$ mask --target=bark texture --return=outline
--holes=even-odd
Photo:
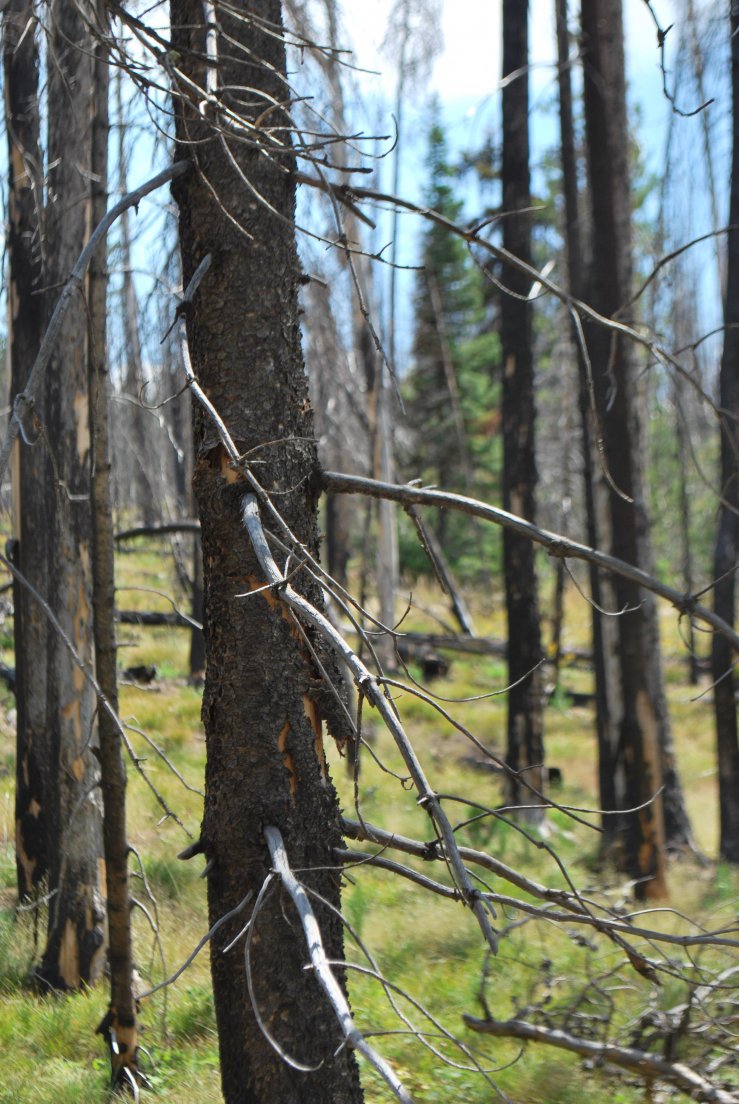
[[[17,805],[17,855],[21,896],[43,888],[49,895],[47,943],[36,976],[39,986],[71,990],[97,980],[104,963],[104,905],[101,891],[102,839],[97,763],[91,751],[95,741],[93,693],[80,669],[34,597],[19,594],[19,614],[16,629],[16,661],[21,689],[18,731],[19,791]],[[32,6],[16,2],[6,17],[6,34],[15,36],[15,45],[6,49],[10,113],[11,223],[18,231],[16,255],[11,260],[11,331],[18,325],[18,341],[11,335],[14,389],[22,385],[31,368],[41,333],[57,296],[89,234],[92,62],[85,46],[86,30],[73,5],[57,2],[49,5],[48,82],[47,204],[42,212],[41,166],[34,86],[39,66],[33,36]],[[38,403],[29,417],[16,458],[15,503],[20,536],[17,558],[20,570],[49,606],[83,662],[91,664],[91,548],[89,502],[89,429],[87,404],[86,307],[81,295],[77,308],[69,312]]]
[[[137,1041],[136,1006],[133,991],[133,971],[128,860],[129,848],[126,831],[126,776],[120,731],[111,710],[118,715],[116,659],[114,549],[110,439],[110,386],[107,351],[107,314],[108,266],[105,251],[100,249],[91,260],[88,278],[88,341],[89,411],[92,448],[91,506],[92,510],[94,641],[97,680],[109,708],[99,705],[98,720],[102,798],[104,811],[103,834],[106,878],[110,999],[109,1009],[98,1031],[105,1036],[110,1048],[113,1082],[122,1082],[125,1069],[132,1080],[137,1076]],[[110,79],[109,60],[102,41],[95,45],[92,151],[92,222],[96,226],[106,213],[108,198],[109,85]],[[103,3],[98,4],[101,31],[105,30]]]
[[[721,442],[721,490],[724,501],[720,509],[718,530],[714,552],[713,573],[717,581],[714,588],[714,609],[731,624],[735,625],[736,567],[739,556],[739,432],[736,419],[739,414],[739,232],[733,231],[728,234],[728,262],[724,314],[725,318],[724,345],[720,374]],[[715,684],[714,695],[719,776],[720,854],[727,861],[739,864],[739,745],[736,708],[736,681],[732,669],[735,657],[729,644],[715,633],[712,645],[712,673]],[[731,17],[731,64],[733,115],[733,141],[729,225],[735,226],[739,217],[739,15],[732,5]]]
[[[101,806],[97,760],[91,751],[96,742],[94,719],[96,705],[92,689],[57,633],[49,633],[46,717],[49,759],[55,778],[55,847],[50,860],[49,888],[56,891],[49,908],[49,935],[38,976],[41,985],[73,989],[98,979],[105,960]],[[51,536],[48,600],[81,659],[92,669],[92,551],[90,505],[90,443],[87,362],[87,307],[81,295],[77,306],[67,313],[57,351],[45,376],[43,418],[46,477],[43,489],[46,514],[44,523]],[[91,39],[74,5],[57,0],[50,5],[48,101],[46,256],[47,315],[54,307],[60,285],[65,281],[90,234],[92,212],[91,179],[93,63]]]
[[[219,101],[251,122],[261,117],[260,149],[242,141],[244,131],[217,133],[207,118],[177,95],[188,95],[184,84],[175,89],[179,156],[190,156],[197,170],[177,185],[184,284],[207,252],[214,258],[186,320],[193,370],[243,453],[258,447],[259,477],[294,534],[314,553],[317,547],[315,507],[318,484],[312,420],[301,354],[297,304],[298,265],[294,237],[294,188],[283,113],[272,106],[286,98],[284,46],[279,36],[258,29],[282,25],[277,0],[257,0],[237,19],[219,11],[218,65],[207,66],[203,7],[198,0],[171,0],[173,35],[183,71],[202,87],[216,75]],[[195,487],[202,526],[207,664],[203,713],[207,743],[206,799],[202,838],[211,866],[208,878],[210,918],[213,923],[251,894],[259,894],[271,867],[262,829],[272,824],[282,832],[291,865],[323,899],[339,907],[339,880],[331,850],[340,842],[337,802],[324,761],[317,675],[293,622],[271,590],[247,599],[236,597],[262,585],[263,577],[240,520],[246,483],[227,462],[213,423],[198,409],[195,415]],[[224,1097],[229,1104],[351,1104],[362,1099],[355,1062],[310,971],[299,925],[282,890],[271,884],[253,923],[248,977],[242,942],[225,951],[244,925],[245,914],[224,925],[213,939],[211,956]],[[314,899],[330,958],[343,956],[341,928],[334,913]],[[289,1065],[265,1036],[265,1028],[295,1061],[312,1068],[308,1073]],[[303,572],[292,580],[319,603],[316,587]]]
[[[639,896],[658,897],[666,893],[664,865],[666,814],[669,810],[671,843],[687,843],[690,834],[674,763],[671,735],[663,688],[656,606],[651,596],[620,576],[614,583],[616,609],[626,611],[617,618],[621,711],[618,742],[613,761],[618,809],[642,807],[638,813],[623,815],[620,828],[622,839],[618,856],[624,869],[634,878]],[[590,300],[595,308],[607,316],[615,315],[629,298],[632,283],[629,148],[626,108],[621,0],[589,0],[581,6],[585,73],[584,93],[593,238]],[[639,392],[634,354],[631,345],[602,328],[592,327],[587,334],[593,370],[598,427],[609,490],[607,522],[612,554],[650,571],[651,553],[643,471],[643,399]],[[664,800],[656,794],[663,782],[670,789]]]
[[[539,800],[528,788],[543,791],[543,698],[540,662],[542,658],[537,582],[533,544],[506,530],[503,542],[508,638],[508,712],[506,764],[516,773],[509,778],[508,804],[535,806]],[[535,419],[531,304],[525,299],[530,289],[526,278],[504,266],[501,281],[514,293],[501,298],[501,334],[503,369],[503,508],[533,522],[535,515],[535,488],[537,480],[534,437]],[[531,232],[528,118],[528,4],[517,0],[503,0],[503,77],[518,73],[503,89],[503,145],[502,162],[504,247],[524,261],[531,262]],[[528,814],[531,819],[541,819],[539,810]]]
[[[618,629],[614,619],[603,616],[598,609],[615,607],[612,578],[589,564],[589,577],[592,601],[592,635],[596,704],[596,723],[598,747],[599,801],[603,811],[617,808],[615,763],[622,707],[618,669]],[[571,293],[579,299],[588,294],[585,285],[585,234],[581,232],[585,203],[580,203],[578,192],[578,170],[572,100],[567,0],[555,0],[558,65],[559,107],[568,282]],[[587,366],[577,331],[573,324],[573,345],[577,351],[579,387],[579,404],[584,462],[583,478],[587,525],[587,539],[591,547],[608,548],[608,488],[599,466],[597,451],[598,429],[590,401]],[[615,830],[614,818],[605,814],[602,819],[604,851],[612,847]]]
[[[9,181],[7,221],[8,287],[8,339],[12,396],[23,390],[38,350],[44,322],[40,290],[43,285],[42,250],[43,191],[38,92],[39,60],[36,36],[26,30],[33,13],[32,0],[13,0],[3,17],[3,48]],[[19,900],[34,898],[46,883],[51,842],[50,804],[45,797],[53,781],[44,742],[47,668],[46,642],[49,624],[27,590],[16,581],[14,588],[17,728],[16,761],[16,857]],[[18,570],[44,595],[48,590],[48,534],[44,521],[44,501],[33,491],[41,485],[44,469],[43,446],[30,446],[39,433],[33,417],[26,417],[24,434],[17,440],[13,455],[13,559]]]

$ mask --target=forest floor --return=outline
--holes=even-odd
[[[558,1104],[582,1098],[625,1104],[644,1100],[644,1090],[630,1076],[591,1067],[563,1052],[475,1035],[463,1027],[462,1014],[481,1015],[481,976],[492,1013],[502,1019],[535,1005],[554,1022],[605,1028],[626,1045],[635,1035],[640,1015],[678,1006],[686,997],[686,984],[670,978],[659,988],[630,969],[618,949],[585,929],[527,920],[521,912],[499,914],[500,953],[488,961],[472,916],[458,904],[429,894],[405,880],[363,866],[346,874],[345,917],[386,977],[414,1000],[399,996],[399,1007],[426,1037],[409,1035],[377,980],[353,970],[349,976],[352,1006],[360,1029],[378,1033],[373,1041],[395,1068],[418,1104],[481,1104],[498,1098],[490,1084],[468,1066],[479,1061],[497,1087],[519,1104]],[[182,963],[208,929],[202,859],[180,862],[175,855],[200,833],[204,753],[199,691],[186,684],[188,634],[182,629],[120,627],[120,667],[154,663],[159,674],[150,686],[122,685],[121,710],[133,748],[150,780],[182,823],[167,817],[139,773],[129,767],[129,834],[133,848],[136,964],[145,985],[163,979]],[[104,986],[72,997],[36,997],[25,986],[46,918],[37,912],[14,909],[14,701],[5,692],[0,715],[0,1104],[71,1104],[105,1099],[108,1059],[96,1030],[108,1003]],[[215,1027],[206,949],[176,983],[145,1002],[142,1012],[143,1061],[152,1083],[148,1098],[179,1104],[210,1104],[221,1100]],[[492,817],[472,821],[460,836],[549,886],[564,884],[554,851],[580,889],[625,905],[629,895],[619,876],[598,864],[598,834],[555,809],[532,840]],[[680,768],[698,846],[708,856],[716,855],[717,809],[710,689],[691,687],[675,612],[662,612],[668,693]],[[397,702],[436,791],[463,795],[457,820],[476,816],[475,802],[494,807],[503,800],[499,775],[480,769],[468,740],[417,697],[400,692]],[[547,758],[563,772],[555,801],[587,810],[598,806],[592,707],[574,708],[561,691],[551,700],[546,713]],[[726,867],[685,858],[670,865],[670,906],[715,929],[735,919],[739,877]],[[366,820],[421,839],[430,837],[423,813],[402,783],[363,755],[361,814]],[[121,608],[171,609],[154,591],[171,592],[171,564],[153,549],[119,557],[119,585],[135,588],[118,594]],[[430,686],[446,699],[466,698],[505,688],[505,663],[494,657],[453,655],[450,673]],[[493,751],[502,752],[505,728],[505,694],[447,707]],[[589,607],[573,590],[566,607],[565,648],[586,647]],[[471,596],[479,635],[503,637],[501,603],[489,594]],[[354,816],[353,782],[337,753],[332,754],[333,775],[347,816]],[[372,749],[385,768],[404,773],[390,738],[377,729]],[[673,911],[650,915],[650,926],[681,932],[695,929]],[[591,672],[566,666],[561,683],[571,691],[591,690]],[[12,666],[12,615],[6,611],[0,627],[1,658]],[[366,1067],[363,1071],[368,1103],[392,1099]],[[699,964],[716,969],[737,962],[728,952],[705,950]],[[437,596],[421,586],[421,605],[449,617]],[[430,617],[414,610],[403,627],[437,629]],[[467,1055],[448,1043],[446,1031],[464,1040]],[[367,962],[355,946],[346,952],[353,963]],[[177,768],[186,786],[173,774],[157,749]],[[691,1039],[677,1057],[690,1063]],[[454,1064],[442,1063],[432,1049],[440,1049]],[[677,1095],[666,1088],[651,1100]],[[575,1009],[578,993],[589,992]]]

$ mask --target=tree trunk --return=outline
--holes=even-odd
[[[615,762],[622,705],[618,672],[618,630],[614,619],[602,615],[599,610],[616,606],[611,578],[590,564],[589,574],[592,603],[592,641],[595,690],[600,808],[605,811],[617,809]],[[580,298],[585,294],[585,264],[578,192],[578,174],[572,102],[567,0],[555,0],[558,52],[558,74],[562,169],[565,210],[565,234],[569,288],[573,296]],[[607,528],[607,487],[598,468],[596,448],[597,430],[590,401],[586,364],[578,333],[573,323],[573,343],[577,351],[579,386],[579,403],[584,462],[583,473],[588,542],[591,547],[607,547],[609,542],[603,525]],[[603,813],[603,851],[608,852],[613,844],[616,826],[613,817]]]
[[[137,518],[145,525],[150,526],[162,517],[158,497],[158,486],[154,487],[150,473],[151,442],[146,431],[145,420],[148,416],[142,406],[144,378],[137,297],[132,268],[130,213],[127,208],[120,218],[122,278],[122,307],[126,370],[124,387],[131,404],[125,407],[124,422],[130,431],[126,434],[126,451],[129,463],[130,482],[126,488],[129,498],[126,504],[134,506]],[[126,132],[122,94],[122,76],[119,71],[116,77],[116,93],[118,120],[118,158],[121,194],[128,192],[127,175],[128,160],[125,145]]]
[[[299,337],[292,156],[284,144],[286,117],[273,106],[284,101],[285,46],[273,29],[282,26],[278,0],[256,0],[248,9],[254,21],[219,10],[218,59],[207,62],[203,5],[197,0],[171,0],[173,39],[183,71],[203,89],[209,82],[219,103],[253,121],[259,116],[263,153],[209,125],[184,83],[175,88],[176,126],[181,155],[192,157],[197,169],[174,189],[179,209],[184,284],[208,252],[213,261],[186,319],[190,352],[198,379],[229,428],[240,452],[260,447],[259,478],[295,535],[316,553],[317,460]],[[203,715],[207,742],[206,795],[202,839],[210,864],[208,888],[211,923],[262,889],[272,866],[262,830],[272,824],[282,832],[290,861],[313,891],[329,958],[343,958],[341,923],[320,898],[338,909],[340,887],[332,851],[340,839],[337,802],[323,756],[320,710],[315,697],[316,673],[292,621],[269,590],[247,600],[237,598],[265,581],[240,519],[247,482],[227,459],[213,423],[199,408],[195,415],[195,485],[202,527],[207,661]],[[246,975],[242,943],[227,952],[253,907],[221,927],[212,940],[211,959],[224,1095],[227,1104],[349,1104],[362,1100],[356,1066],[311,971],[305,970],[306,952],[288,898],[273,884],[264,895],[251,935],[250,973]],[[313,1069],[310,1073],[287,1063],[265,1036],[260,1021],[292,1058]],[[303,571],[293,581],[320,604],[318,588]]]
[[[46,722],[49,762],[55,766],[55,848],[50,861],[49,887],[54,895],[50,901],[48,942],[37,977],[41,985],[73,989],[98,979],[105,959],[104,906],[101,890],[102,829],[97,761],[93,752],[96,741],[94,692],[57,633],[49,633]],[[46,513],[44,523],[51,535],[48,600],[82,661],[92,669],[92,608],[90,490],[90,444],[87,366],[87,309],[82,297],[65,318],[57,350],[45,378],[42,414],[46,455],[46,478],[42,488]],[[47,317],[91,231],[91,164],[93,65],[91,39],[74,5],[57,0],[50,5],[48,92],[48,198],[46,218],[46,255]]]
[[[638,813],[624,814],[621,820],[622,845],[620,857],[623,869],[634,879],[639,897],[659,897],[665,895],[665,803],[658,793],[663,781],[671,783],[671,800],[682,806],[674,763],[669,761],[671,738],[663,691],[656,607],[650,596],[625,579],[615,579],[616,608],[625,611],[618,616],[620,696],[623,704],[615,769],[618,808],[640,808]],[[585,71],[584,92],[589,175],[593,222],[593,262],[590,284],[592,305],[603,314],[613,316],[629,298],[632,278],[629,146],[626,110],[621,0],[590,0],[581,6]],[[649,523],[644,492],[643,439],[636,369],[631,345],[602,328],[592,326],[588,331],[597,413],[609,488],[610,553],[650,570]],[[673,833],[678,833],[679,810],[674,804]],[[663,757],[667,757],[668,772],[663,774]]]
[[[94,643],[97,680],[108,706],[98,703],[101,781],[104,814],[103,829],[107,898],[106,902],[109,948],[108,953],[111,997],[108,1011],[98,1030],[105,1036],[110,1048],[113,1083],[129,1081],[137,1075],[137,1037],[134,994],[128,861],[129,847],[126,832],[126,775],[119,727],[114,714],[118,714],[116,659],[114,553],[110,444],[110,384],[107,353],[107,255],[101,248],[91,259],[88,280],[88,322],[89,415],[92,445],[92,502]],[[94,99],[92,162],[92,225],[97,225],[106,213],[108,197],[109,83],[109,58],[100,41],[95,47]],[[105,29],[103,11],[99,5],[100,31]]]
[[[192,619],[202,625],[203,621],[203,570],[201,540],[199,532],[192,538],[192,596],[191,613]],[[202,630],[193,624],[190,636],[189,659],[189,684],[197,686],[202,685],[204,678],[206,654],[204,635]]]
[[[507,798],[508,804],[528,806],[540,804],[529,788],[542,792],[544,776],[542,656],[534,549],[532,543],[506,530],[503,540],[508,640],[508,712],[506,764],[511,770]],[[532,308],[526,297],[530,289],[527,279],[504,265],[501,280],[515,295],[503,294],[501,301],[501,333],[503,368],[503,508],[529,520],[534,521],[536,473],[534,439],[535,418],[532,337]],[[503,77],[520,72],[503,89],[503,146],[502,163],[504,248],[528,263],[531,259],[531,230],[528,121],[528,4],[517,0],[503,0]],[[527,814],[531,820],[540,820],[544,812],[538,809]]]
[[[689,595],[693,593],[695,585],[694,559],[691,532],[692,519],[691,496],[689,479],[690,463],[690,447],[688,430],[685,421],[685,391],[684,382],[676,372],[672,381],[672,388],[675,424],[675,457],[678,467],[679,495],[679,533],[681,545],[681,562],[682,582],[685,593]],[[688,659],[690,684],[696,687],[699,682],[700,666],[697,648],[698,644],[693,618],[688,616],[683,632],[689,652]],[[676,339],[680,333],[680,298],[672,308],[676,317],[673,323]],[[679,338],[676,342],[678,347],[683,347]],[[697,315],[693,311],[693,319],[697,320]],[[697,332],[694,326],[690,333]]]
[[[36,599],[20,595],[16,632],[16,662],[20,692],[18,738],[17,853],[21,897],[43,888],[49,895],[47,944],[35,978],[42,987],[74,989],[97,980],[104,963],[104,908],[101,890],[101,823],[94,744],[94,698],[87,681]],[[49,30],[47,211],[43,213],[36,86],[38,59],[34,42],[32,6],[15,1],[5,19],[11,177],[11,351],[14,391],[22,386],[35,356],[43,324],[90,231],[90,99],[93,73],[90,58],[76,45],[85,41],[84,26],[71,6],[55,2],[50,8]],[[16,454],[15,507],[21,537],[16,557],[21,573],[50,607],[81,659],[90,665],[91,609],[89,491],[89,437],[86,366],[86,309],[81,297],[77,309],[69,312],[42,392]],[[49,288],[44,302],[39,288]]]
[[[728,234],[728,262],[724,315],[725,319],[724,344],[720,375],[721,438],[721,491],[724,501],[721,506],[714,555],[714,610],[731,624],[735,623],[736,567],[739,554],[739,433],[736,420],[739,415],[739,233],[735,230]],[[716,723],[719,778],[720,856],[728,862],[739,863],[739,746],[736,709],[736,681],[733,674],[734,657],[730,645],[714,633],[711,655]],[[733,142],[729,226],[739,225],[739,14],[731,7],[731,61],[733,116]]]
[[[27,29],[33,17],[33,0],[12,0],[3,20],[3,42],[9,182],[7,217],[8,291],[8,338],[12,396],[22,391],[38,351],[43,321],[39,292],[43,284],[42,252],[43,214],[43,168],[41,155],[38,91],[39,60],[36,36]],[[17,740],[16,749],[16,858],[19,901],[37,897],[47,880],[52,839],[50,790],[55,782],[44,739],[45,727],[48,622],[27,590],[17,581],[14,586],[14,624],[16,667]],[[49,560],[44,502],[38,491],[46,468],[42,444],[23,443],[28,432],[16,442],[13,454],[13,561],[23,576],[45,595],[48,591]]]

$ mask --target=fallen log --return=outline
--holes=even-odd
[[[116,610],[116,620],[123,624],[135,624],[149,626],[163,626],[193,628],[193,621],[182,614],[175,612],[164,612],[129,610]]]
[[[457,651],[468,654],[489,655],[505,658],[507,654],[506,641],[483,637],[472,637],[443,634],[412,632],[402,633],[400,638],[417,647],[428,647],[433,649]],[[592,662],[592,653],[586,649],[562,648],[561,662],[565,664],[589,666]]]
[[[114,538],[117,543],[141,537],[151,536],[156,537],[178,533],[200,533],[200,522],[196,519],[184,519],[178,522],[166,523],[154,525],[133,527],[116,533]]]

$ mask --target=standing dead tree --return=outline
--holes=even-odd
[[[727,283],[725,296],[724,343],[720,377],[721,437],[721,503],[714,555],[714,609],[731,624],[735,624],[736,571],[739,560],[739,437],[736,420],[739,412],[739,237],[736,227],[739,222],[739,15],[733,5],[731,11],[731,63],[733,122],[732,170],[729,221]],[[727,861],[739,864],[739,729],[737,724],[735,664],[736,658],[722,638],[714,636],[711,655],[718,750],[720,826],[720,852]]]
[[[203,711],[207,745],[206,793],[201,845],[209,860],[208,893],[213,924],[251,893],[255,895],[251,941],[259,944],[258,963],[227,951],[241,936],[243,920],[222,926],[214,937],[211,958],[224,1097],[228,1102],[279,1101],[352,1104],[362,1098],[352,1050],[340,1046],[318,980],[303,969],[304,954],[295,939],[282,892],[264,890],[272,861],[262,831],[266,824],[279,830],[291,864],[301,870],[318,900],[324,942],[330,959],[343,958],[337,879],[332,871],[332,850],[340,840],[337,803],[324,758],[321,707],[314,646],[281,610],[258,558],[243,539],[241,500],[248,487],[206,413],[199,409],[195,421],[195,486],[202,529],[207,667]],[[189,352],[199,383],[232,431],[237,457],[258,449],[260,481],[267,493],[279,496],[281,514],[306,551],[316,554],[317,460],[298,329],[298,268],[294,232],[294,188],[280,6],[275,0],[259,0],[246,11],[219,4],[218,16],[195,0],[171,0],[172,40],[178,61],[171,70],[179,149],[196,170],[176,187],[184,283],[203,272],[197,296],[186,309]],[[302,572],[296,584],[318,604],[322,601],[314,579]]]
[[[45,163],[40,157],[37,24],[33,5],[15,4],[5,17],[11,180],[13,223],[22,233],[10,258],[20,332],[10,345],[20,356],[13,369],[16,403],[9,441],[16,435],[21,415],[24,428],[13,466],[21,537],[16,557],[19,572],[54,609],[60,625],[86,663],[91,661],[91,529],[89,509],[90,441],[87,395],[87,317],[79,284],[47,350],[51,364],[30,408],[21,408],[41,343],[41,319],[51,319],[54,302],[89,234],[92,205],[91,185],[93,65],[90,35],[75,6],[52,1],[45,9],[48,140]],[[47,943],[36,976],[41,987],[73,990],[97,980],[103,968],[105,955],[104,906],[101,883],[102,829],[95,756],[94,695],[56,632],[51,630],[35,599],[19,594],[16,651],[19,677],[18,834],[19,895],[44,888],[49,901]]]
[[[224,1092],[228,1101],[349,1102],[362,1099],[352,1050],[373,1058],[346,1004],[344,972],[359,965],[345,961],[338,910],[340,869],[358,863],[386,870],[466,908],[479,927],[484,948],[496,949],[496,909],[512,910],[548,923],[579,925],[617,949],[641,979],[687,974],[693,962],[676,963],[677,947],[737,948],[737,926],[676,936],[643,927],[639,918],[581,893],[558,864],[566,888],[540,886],[494,857],[463,846],[463,826],[453,821],[460,797],[436,792],[390,695],[396,687],[351,649],[322,611],[322,589],[329,589],[348,617],[356,617],[356,604],[319,568],[314,508],[322,486],[343,493],[361,490],[404,504],[456,507],[503,525],[560,557],[584,558],[684,607],[685,597],[624,561],[538,529],[529,521],[464,498],[318,472],[298,339],[294,226],[295,158],[288,107],[295,95],[286,78],[279,4],[264,0],[251,8],[173,0],[173,40],[152,31],[158,58],[173,82],[180,153],[188,164],[175,169],[186,292],[178,313],[187,331],[188,383],[198,399],[196,482],[204,537],[209,668],[204,709],[208,746],[207,796],[202,838],[189,852],[205,851],[208,861],[213,973],[222,1055]],[[428,814],[430,839],[417,841],[377,828],[360,816],[354,823],[341,819],[326,768],[321,720],[333,720],[337,737],[361,741],[361,705],[373,706],[393,737],[417,803]],[[344,712],[337,661],[347,665],[358,687],[360,709],[356,718]],[[725,621],[691,601],[690,610],[737,646],[739,636]],[[698,1075],[689,1087],[731,1104],[737,1097]],[[382,1059],[373,1062],[399,1100],[410,1096]],[[498,255],[529,278],[538,276],[529,263],[503,250]],[[347,855],[341,833],[372,844],[372,850]],[[419,864],[387,858],[395,850],[441,871],[437,881]],[[601,317],[597,322],[631,340],[635,335],[623,324]],[[490,1072],[461,1044],[464,1059],[490,1082]],[[676,1072],[643,1060],[651,1078]],[[505,810],[480,806],[481,816],[506,820]],[[518,894],[503,893],[487,873],[516,887]],[[554,804],[532,789],[532,802]],[[390,988],[373,964],[365,969]],[[426,1039],[405,1017],[406,1029]],[[471,241],[475,232],[454,229]],[[424,694],[409,682],[402,689]]]
[[[529,806],[525,796],[532,788],[541,794],[544,787],[543,690],[538,584],[532,544],[508,529],[504,532],[503,549],[508,640],[508,680],[509,684],[506,761],[511,768],[508,797],[511,805]],[[536,467],[532,304],[529,299],[530,286],[521,271],[502,265],[501,279],[505,289],[501,301],[503,460],[503,507],[532,521],[535,516]],[[531,212],[529,155],[528,36],[528,4],[515,0],[506,0],[503,6],[503,146],[502,157],[503,247],[528,263],[531,259]],[[538,805],[521,813],[530,820],[541,820],[542,808]]]

